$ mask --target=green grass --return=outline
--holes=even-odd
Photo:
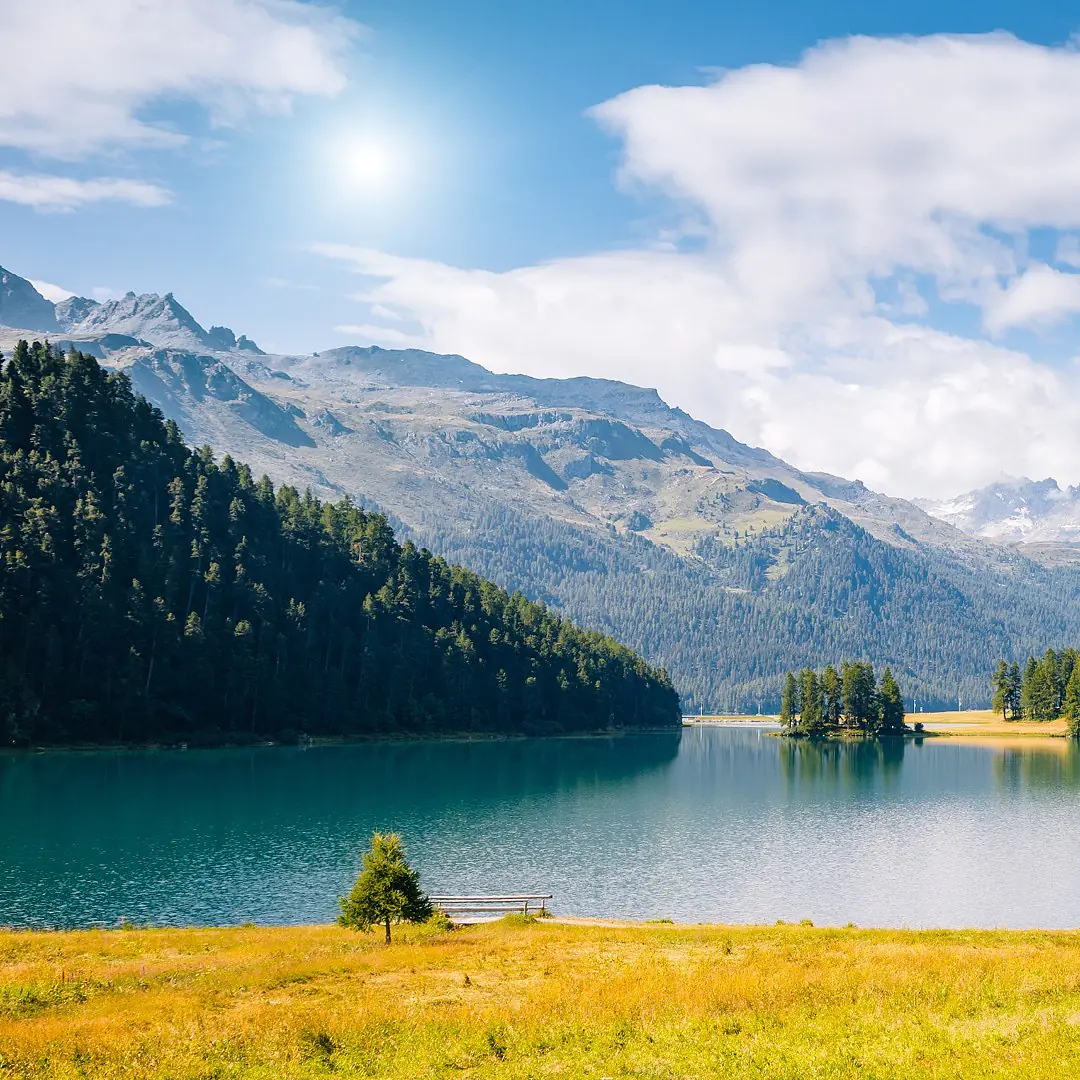
[[[755,926],[581,925],[519,918],[447,933],[404,929],[393,946],[334,927],[90,931],[69,933],[0,933],[0,1078],[166,1078],[177,1080],[296,1077],[643,1078],[951,1078],[1080,1076],[1080,934],[1041,932],[921,932],[815,928],[808,925]]]

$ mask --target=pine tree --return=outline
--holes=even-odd
[[[873,724],[877,718],[876,682],[872,664],[865,662],[856,661],[843,663],[841,674],[841,682],[844,713],[848,721],[855,726],[865,728]]]
[[[1064,699],[1064,714],[1068,722],[1067,729],[1070,735],[1075,737],[1080,735],[1080,664],[1074,664],[1070,676],[1066,689]]]
[[[384,925],[386,944],[391,944],[391,922],[422,922],[432,915],[433,909],[430,901],[420,888],[419,875],[408,863],[400,834],[374,832],[368,852],[363,857],[362,869],[350,894],[339,899],[342,913],[338,921],[342,926],[365,931],[376,925]]]
[[[1022,716],[1022,676],[1017,662],[1013,661],[1009,668],[1007,700],[1009,719],[1015,720]]]
[[[801,707],[799,729],[807,735],[817,735],[822,733],[824,728],[823,713],[823,704],[820,684],[815,671],[810,668],[805,668],[800,675],[800,691]]]
[[[821,684],[824,701],[824,720],[831,728],[839,725],[843,710],[843,703],[840,679],[835,667],[830,664],[824,670],[821,680]]]
[[[184,446],[178,428],[132,391],[126,375],[106,372],[92,357],[22,343],[0,371],[0,742],[9,743],[150,741],[239,742],[310,734],[353,735],[398,731],[510,731],[543,734],[620,726],[664,727],[678,724],[678,699],[667,673],[603,634],[584,631],[519,594],[513,595],[414,544],[398,544],[387,521],[348,502],[323,503],[309,493],[255,479],[243,464]]]
[[[882,675],[880,687],[878,694],[880,718],[880,730],[887,733],[895,733],[903,731],[904,727],[905,712],[903,700],[899,687],[892,674],[890,667],[886,666]]]
[[[1028,693],[1028,700],[1024,715],[1029,719],[1039,721],[1053,720],[1058,714],[1057,687],[1056,683],[1057,671],[1056,658],[1051,651],[1042,660],[1035,662],[1030,680],[1025,680],[1025,688]]]
[[[784,727],[790,730],[796,726],[797,718],[800,708],[798,682],[792,673],[788,672],[785,677],[781,703],[780,721]]]
[[[1024,668],[1021,684],[1021,714],[1024,719],[1033,719],[1034,706],[1032,696],[1035,690],[1036,675],[1038,664],[1034,657],[1029,657]]]
[[[999,663],[993,678],[993,686],[992,709],[996,712],[1000,711],[1004,720],[1008,720],[1008,712],[1010,689],[1009,667],[1003,658]]]

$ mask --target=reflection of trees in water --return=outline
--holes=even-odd
[[[97,835],[107,821],[109,833],[143,834],[149,829],[188,835],[210,822],[260,830],[301,820],[348,818],[359,812],[377,812],[392,824],[393,813],[466,804],[480,808],[505,801],[617,782],[671,764],[679,751],[680,731],[599,737],[379,742],[322,747],[110,753],[0,754],[0,814],[10,810],[17,820],[30,807],[47,807],[44,816],[60,827]]]
[[[1043,743],[1002,747],[994,757],[994,775],[1000,786],[1007,789],[1056,789],[1080,787],[1080,754],[1074,740],[1055,740]]]
[[[780,757],[781,771],[790,784],[797,783],[805,787],[815,786],[824,780],[854,788],[868,786],[879,778],[888,780],[897,776],[903,762],[907,740],[900,738],[867,739],[861,738],[819,739],[796,739],[784,738],[777,741],[781,743]]]

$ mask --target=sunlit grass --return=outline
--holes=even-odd
[[[405,930],[393,946],[334,927],[0,933],[0,1077],[411,1077],[988,1077],[1063,1077],[1080,1073],[1080,934],[1040,932],[918,932],[772,927],[609,926],[517,921],[434,935]]]

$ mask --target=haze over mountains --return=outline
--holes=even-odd
[[[984,531],[1007,518],[1005,496],[929,507],[875,493],[857,481],[805,472],[665,404],[655,391],[599,378],[547,379],[495,374],[461,357],[356,346],[299,356],[270,356],[226,327],[203,328],[172,295],[128,295],[105,304],[76,297],[53,305],[16,274],[0,273],[0,350],[26,335],[71,343],[119,369],[191,439],[247,461],[273,478],[334,497],[345,494],[388,513],[401,532],[505,586],[546,602],[588,626],[607,631],[669,668],[688,709],[774,709],[785,669],[853,657],[892,663],[906,695],[930,704],[985,701],[989,672],[998,656],[1022,656],[1080,639],[1080,571],[1069,535]],[[1029,516],[1060,509],[1076,495],[1046,490],[1040,498],[1022,494]],[[1046,541],[1030,545],[985,538]]]
[[[1021,541],[1028,543],[1051,542],[1080,543],[1080,487],[1061,488],[1052,477],[1035,482],[1023,477],[1007,479],[944,501],[917,500],[918,504],[929,513],[972,535],[994,539]]]

